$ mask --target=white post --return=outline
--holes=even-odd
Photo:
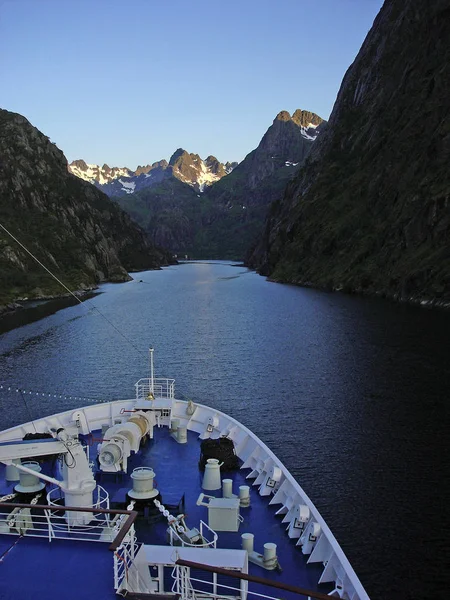
[[[213,596],[214,600],[217,600],[217,574],[213,572]]]
[[[241,580],[240,583],[241,600],[247,600],[248,584],[249,583],[245,580]]]
[[[160,564],[158,566],[158,592],[159,594],[163,594],[165,593],[164,584],[164,566]],[[177,572],[177,593],[181,593],[179,591],[180,586],[179,583],[179,579],[178,570]]]
[[[154,393],[154,374],[153,355],[154,349],[150,347],[149,351],[150,357],[150,391],[153,395]]]
[[[114,586],[115,590],[117,590],[119,586],[118,564],[118,562],[117,554],[115,553],[114,553]]]

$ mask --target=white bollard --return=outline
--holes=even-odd
[[[242,545],[242,549],[247,551],[249,554],[253,552],[254,544],[254,535],[250,533],[243,533],[241,536]]]
[[[277,545],[269,542],[264,544],[264,563],[269,563],[277,560],[276,549],[277,549]]]
[[[183,443],[187,443],[187,428],[184,426],[179,426],[177,429],[177,441],[181,444]]]
[[[226,498],[232,498],[233,496],[232,491],[232,487],[233,481],[230,479],[223,479],[222,482],[223,497]]]
[[[239,486],[239,494],[240,506],[243,507],[248,507],[250,504],[250,487],[245,485],[241,485],[243,486]]]

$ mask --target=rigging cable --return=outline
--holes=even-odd
[[[19,390],[25,406],[30,418],[30,419],[36,434],[37,432],[36,427],[29,407],[25,399],[25,397],[21,390]]]
[[[0,222],[0,227],[18,244],[43,268],[67,291],[82,305],[88,304],[102,316],[109,325],[121,336],[140,354],[144,353],[144,351],[140,349],[111,322],[90,300],[82,300],[72,291],[55,275],[21,242]]]

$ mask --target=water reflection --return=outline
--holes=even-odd
[[[397,305],[375,299],[360,298],[271,283],[251,272],[224,264],[188,263],[158,271],[136,274],[137,282],[102,286],[103,293],[92,301],[102,314],[74,306],[5,334],[0,339],[0,379],[39,391],[101,399],[131,397],[135,381],[148,373],[147,349],[156,347],[156,374],[176,378],[177,388],[184,395],[231,413],[265,440],[299,480],[320,509],[373,598],[439,597],[448,553],[449,523],[444,501],[448,493],[448,392],[450,381],[450,313]],[[29,418],[19,398],[0,393],[0,418],[3,427]],[[69,398],[36,398],[30,408],[33,414],[50,413],[77,405]],[[102,315],[115,324],[122,334],[113,329]],[[418,543],[427,552],[417,552]]]

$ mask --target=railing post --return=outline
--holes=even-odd
[[[217,574],[215,573],[213,573],[213,596],[214,600],[216,600],[217,596]]]
[[[241,580],[240,582],[241,600],[247,600],[248,584],[248,582],[244,580]]]
[[[50,512],[49,510],[45,510],[44,513],[46,517],[48,526],[48,536],[49,542],[51,542],[51,538],[54,537],[53,529],[52,528],[50,516]]]
[[[118,590],[119,585],[118,582],[118,560],[116,552],[114,552],[114,589],[117,590]]]

